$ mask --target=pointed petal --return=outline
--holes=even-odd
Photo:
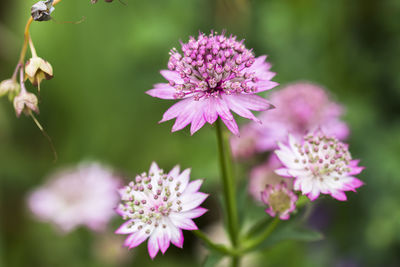
[[[238,104],[248,109],[258,111],[262,111],[267,110],[273,108],[273,105],[271,104],[265,99],[257,95],[248,95],[243,94],[235,96],[234,97],[235,99]]]
[[[195,193],[187,194],[183,193],[181,197],[182,205],[182,212],[187,211],[193,209],[197,207],[202,203],[203,203],[208,196],[209,195],[201,192],[199,192]]]
[[[338,200],[342,201],[346,201],[347,199],[347,198],[344,192],[340,191],[334,191],[336,192],[331,192],[331,196]]]
[[[148,236],[145,232],[143,229],[139,231],[133,234],[132,233],[132,237],[130,241],[129,247],[130,249],[138,246],[144,241],[146,240]]]
[[[204,115],[203,106],[200,111],[199,109],[194,116],[192,121],[191,124],[191,128],[190,130],[192,136],[195,132],[196,132],[202,127],[203,127],[206,121],[204,117]]]
[[[218,114],[215,107],[215,102],[214,98],[210,97],[212,98],[207,99],[207,101],[204,106],[204,115],[206,120],[209,124],[213,124],[216,120],[218,118]]]
[[[203,180],[198,179],[200,180],[195,180],[189,183],[187,187],[184,192],[186,193],[184,194],[189,194],[197,192],[200,188],[203,182]]]
[[[177,72],[168,70],[161,70],[160,73],[165,79],[169,81],[173,81],[180,84],[184,82],[183,80]]]
[[[180,213],[171,213],[169,216],[170,219],[175,226],[181,229],[188,230],[197,230],[198,228],[192,220],[188,218],[184,217],[182,217]]]
[[[159,246],[157,240],[158,235],[160,234],[160,230],[157,229],[150,237],[148,241],[148,251],[151,258],[154,259],[157,254],[159,250]]]
[[[230,120],[224,119],[226,118],[221,117],[222,120],[229,130],[235,135],[239,137],[240,136],[238,127],[236,121],[234,119]]]
[[[239,115],[239,116],[253,120],[257,122],[262,122],[257,118],[244,106],[242,104],[240,101],[236,101],[236,96],[230,95],[232,96],[223,96],[224,100],[228,103],[228,107],[233,111]]]
[[[168,176],[170,176],[174,178],[178,177],[180,171],[180,167],[181,166],[177,165],[169,172]]]
[[[152,162],[151,166],[150,167],[149,172],[150,176],[151,174],[155,175],[153,174],[158,174],[160,170],[157,164],[155,163],[157,162]]]
[[[115,232],[115,234],[130,234],[136,231],[132,226],[131,223],[134,221],[132,220],[128,220],[128,221],[122,224]]]
[[[163,115],[163,117],[160,123],[163,122],[170,120],[177,117],[183,111],[186,106],[190,104],[193,100],[192,98],[188,98],[180,101],[171,106]]]
[[[163,254],[165,253],[168,248],[170,244],[170,238],[168,232],[169,231],[168,227],[162,231],[161,232],[157,237],[157,241],[160,249]]]
[[[156,84],[153,89],[146,91],[146,94],[150,95],[150,96],[162,99],[176,99],[175,96],[176,92],[175,88],[172,87],[168,84],[164,84],[166,83],[162,84]]]
[[[194,219],[192,218],[197,218],[201,216],[207,212],[208,210],[204,208],[200,207],[184,212],[181,212],[180,215],[187,218]]]

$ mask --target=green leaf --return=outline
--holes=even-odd
[[[219,261],[225,256],[215,251],[211,251],[207,256],[204,261],[202,265],[204,267],[212,267],[216,266]]]

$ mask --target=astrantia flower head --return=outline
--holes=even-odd
[[[250,173],[249,188],[249,192],[252,197],[258,202],[262,202],[261,195],[260,193],[265,189],[268,184],[272,186],[282,183],[280,182],[285,182],[287,186],[290,191],[293,187],[293,179],[286,178],[279,175],[275,173],[275,170],[282,167],[282,165],[276,156],[273,153],[265,164],[260,165],[253,168]]]
[[[190,169],[186,169],[181,174],[179,166],[174,167],[168,174],[158,167],[156,163],[152,163],[149,172],[136,176],[135,181],[120,190],[122,203],[117,207],[117,212],[127,221],[120,228],[116,230],[116,234],[129,234],[124,245],[130,248],[138,246],[148,238],[148,249],[150,257],[154,258],[160,249],[163,254],[167,250],[171,242],[176,246],[182,248],[183,244],[183,234],[181,229],[188,230],[196,230],[198,229],[192,220],[204,214],[207,210],[199,206],[209,195],[198,192],[203,180],[196,180],[189,183]]]
[[[287,186],[285,182],[283,182],[273,185],[267,185],[265,189],[261,194],[261,200],[269,207],[264,211],[273,217],[278,216],[281,220],[285,220],[289,219],[290,213],[294,211],[296,207],[296,202],[298,198]]]
[[[103,230],[108,222],[115,213],[114,210],[118,203],[118,195],[117,191],[121,181],[108,169],[97,163],[86,163],[73,168],[58,172],[52,175],[46,183],[31,193],[28,200],[29,207],[36,216],[43,221],[53,223],[64,232],[68,232],[80,225],[84,225],[93,230]]]
[[[226,37],[223,33],[219,35],[213,32],[209,35],[200,33],[197,39],[191,36],[188,43],[182,43],[182,54],[175,49],[171,49],[168,69],[160,72],[169,83],[156,84],[154,88],[146,92],[151,96],[164,99],[179,99],[180,101],[167,110],[164,114],[161,122],[167,121],[176,118],[172,131],[180,130],[191,123],[191,134],[196,133],[206,122],[213,124],[219,116],[230,131],[236,135],[239,134],[238,127],[230,111],[231,110],[243,117],[257,121],[259,120],[252,114],[250,110],[260,111],[270,109],[271,105],[263,98],[254,94],[274,88],[278,84],[269,80],[276,74],[270,71],[270,64],[265,62],[266,56],[255,57],[251,50],[246,49],[242,41],[237,41],[235,36]]]
[[[321,129],[327,134],[335,137],[341,140],[348,136],[349,131],[347,125],[339,119],[343,112],[343,108],[338,104],[332,101],[328,93],[322,87],[309,83],[304,82],[291,84],[278,91],[271,93],[270,98],[271,102],[276,108],[270,111],[261,113],[258,117],[263,123],[261,124],[251,123],[244,126],[242,130],[245,133],[239,138],[232,137],[232,149],[236,156],[243,157],[250,156],[242,151],[255,151],[262,152],[274,149],[276,148],[277,141],[286,141],[289,133],[293,135],[295,138],[300,139],[306,134],[317,129]]]
[[[353,176],[360,173],[365,168],[358,166],[358,160],[353,160],[348,149],[348,145],[337,140],[336,138],[328,136],[318,130],[312,134],[306,136],[303,142],[297,142],[293,136],[289,135],[289,141],[288,145],[278,143],[279,149],[275,152],[285,167],[275,171],[280,175],[295,178],[294,185],[294,190],[299,190],[310,198],[310,200],[314,200],[321,194],[328,194],[337,199],[343,201],[347,199],[344,192],[349,190],[353,191],[357,188],[363,185],[363,182]]]

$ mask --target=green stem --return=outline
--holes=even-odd
[[[221,176],[223,184],[223,192],[226,210],[228,229],[229,236],[234,250],[238,247],[239,228],[238,223],[238,217],[236,201],[236,188],[234,179],[232,173],[232,163],[229,142],[229,135],[223,133],[221,120],[219,118],[216,122],[216,130],[218,143],[219,157],[221,172]],[[239,257],[237,256],[232,258],[232,266],[239,266]]]
[[[230,249],[225,246],[221,244],[217,244],[211,241],[202,231],[198,230],[193,230],[195,231],[192,231],[196,236],[204,242],[204,244],[210,248],[215,250],[225,255],[230,255],[233,253]]]
[[[268,223],[271,219],[271,217],[267,216],[266,216],[257,222],[252,226],[251,227],[244,236],[244,239],[249,239],[253,236],[255,235],[263,229],[264,229],[265,225],[269,224]]]
[[[281,221],[277,216],[268,226],[265,230],[253,239],[251,239],[244,245],[242,250],[239,252],[243,253],[247,252],[253,249],[259,245],[270,236],[270,235],[275,229],[280,222]]]

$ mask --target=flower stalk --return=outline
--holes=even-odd
[[[216,129],[218,145],[219,154],[219,158],[221,173],[221,177],[223,185],[223,192],[226,210],[228,230],[229,235],[230,239],[233,249],[237,248],[239,244],[239,229],[237,208],[236,197],[236,187],[233,175],[232,168],[232,164],[229,142],[229,136],[223,132],[220,118],[216,122]],[[239,256],[232,256],[232,266],[239,266]]]

